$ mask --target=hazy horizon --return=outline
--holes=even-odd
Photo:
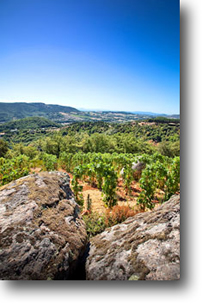
[[[97,112],[102,111],[107,112],[105,111],[116,112],[128,112],[132,113],[136,112],[147,113],[166,114],[167,115],[180,115],[180,113],[172,113],[160,112],[144,111],[138,110],[130,111],[126,111],[121,109],[115,110],[117,109],[109,109],[91,108],[77,108],[72,105],[64,104],[66,105],[54,103],[45,103],[42,101],[33,101],[29,102],[23,101],[0,101],[0,103],[29,103],[27,104],[34,103],[43,103],[47,105],[57,105],[62,106],[75,108],[81,111],[93,111]]]
[[[96,109],[132,112],[147,112],[171,114],[180,114],[180,75],[179,42],[180,38],[179,23],[179,0],[173,0],[143,0],[108,0],[104,1],[88,0],[67,1],[63,0],[8,0],[0,2],[0,35],[1,39],[0,58],[1,73],[0,78],[0,102],[43,102],[47,104],[56,104],[73,107],[79,109]]]

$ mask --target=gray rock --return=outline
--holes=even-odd
[[[134,175],[135,180],[139,180],[141,176],[142,171],[146,166],[147,165],[143,162],[140,162],[140,159],[139,161],[135,162],[137,163],[133,162],[131,168],[133,172],[133,177]],[[123,176],[124,172],[124,167],[123,167],[120,172],[120,175]]]
[[[89,255],[86,264],[86,275],[88,280],[174,280],[180,278],[180,196],[175,194],[172,198],[157,209],[152,211],[138,214],[128,219],[123,223],[119,224],[107,229],[102,233],[94,237],[91,241]]]
[[[144,169],[146,165],[144,162],[142,162],[138,161],[137,163],[133,163],[132,168],[132,170],[137,171],[142,171],[142,169]]]
[[[133,177],[134,175],[135,180],[139,180],[141,177],[142,171],[146,166],[147,165],[143,162],[138,161],[137,163],[133,163],[132,167],[133,173]]]
[[[23,280],[34,279],[42,280],[51,279],[72,279],[77,268],[79,259],[85,251],[87,240],[85,225],[79,214],[79,208],[74,200],[72,191],[69,186],[69,175],[59,172],[44,172],[42,173],[26,176],[0,188],[0,279],[19,279]]]

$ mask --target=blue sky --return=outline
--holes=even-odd
[[[0,101],[5,102],[23,101],[28,102],[40,102],[72,106],[78,108],[135,111],[146,111],[172,114],[179,113],[179,80],[180,76],[179,67],[179,1],[175,0],[16,0],[0,0]]]

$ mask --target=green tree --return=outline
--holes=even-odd
[[[161,154],[166,156],[171,157],[179,156],[180,154],[180,142],[178,141],[172,142],[168,141],[165,141],[161,142],[158,146],[158,150],[160,153]]]
[[[7,142],[2,139],[0,139],[0,157],[4,157],[8,150],[8,146]]]
[[[30,158],[30,159],[34,159],[36,156],[37,154],[38,156],[38,151],[34,146],[28,145],[30,146],[25,146],[23,150],[24,154]]]
[[[42,156],[41,157],[44,163],[45,168],[46,166],[47,171],[51,171],[57,169],[57,159],[56,155],[55,155],[44,153],[40,155]]]

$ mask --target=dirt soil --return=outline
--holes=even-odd
[[[89,183],[81,181],[80,180],[80,184],[84,187],[82,192],[84,200],[84,206],[83,211],[87,210],[87,201],[88,193],[92,202],[92,211],[97,212],[101,214],[106,212],[107,208],[103,200],[102,191],[101,191],[96,187],[92,187]],[[116,192],[118,201],[116,202],[120,206],[129,206],[133,209],[135,207],[137,203],[137,199],[141,191],[140,186],[139,188],[139,183],[135,181],[131,183],[131,191],[129,195],[129,193],[125,191],[122,178],[118,178],[118,184]],[[33,168],[32,170],[31,168],[31,173],[37,173],[41,171],[41,168]],[[72,174],[67,172],[63,169],[59,169],[58,171],[61,171],[66,173],[70,176],[70,180],[72,180],[73,176]],[[157,197],[162,196],[162,192],[160,190]],[[156,199],[156,206],[157,208],[160,204]]]
[[[89,184],[85,183],[83,183],[83,187],[84,205],[84,210],[87,209],[87,198],[89,193],[90,198],[92,201],[92,211],[95,211],[99,213],[104,213],[106,210],[105,204],[103,200],[102,192],[98,189],[90,186]],[[132,207],[136,206],[136,201],[137,197],[140,192],[140,190],[136,183],[135,182],[132,186],[132,190],[131,195],[126,195],[122,182],[120,179],[118,184],[117,191],[117,196],[118,202],[116,203],[120,206],[124,206],[124,205]]]

